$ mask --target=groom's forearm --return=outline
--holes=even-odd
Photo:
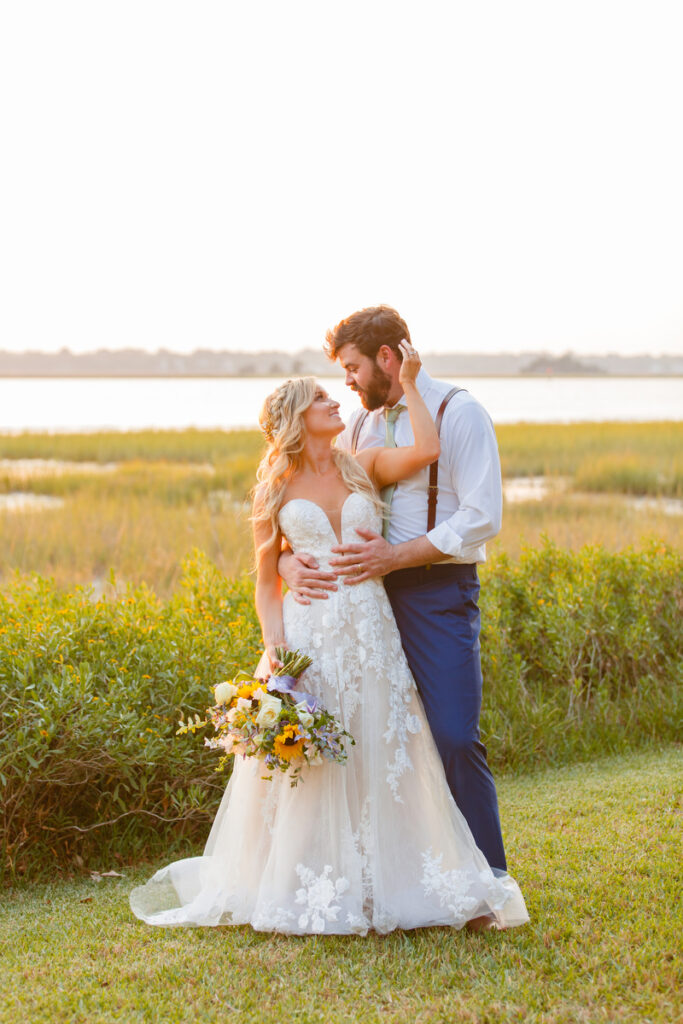
[[[392,545],[391,568],[387,571],[394,571],[399,569],[410,568],[441,561],[450,557],[437,548],[428,540],[427,536],[423,535],[412,540]]]

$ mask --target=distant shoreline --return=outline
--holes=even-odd
[[[317,379],[326,380],[340,379],[341,375],[331,373],[323,374],[312,371],[308,373],[243,373],[239,374],[217,373],[185,373],[181,374],[123,373],[112,374],[92,373],[54,373],[16,374],[0,373],[0,380],[129,380],[201,380],[280,379],[284,377],[313,376]],[[434,373],[430,375],[442,379],[454,379],[459,377],[465,379],[553,380],[618,379],[676,379],[683,378],[683,373],[613,373],[603,372],[577,374],[567,373],[536,374],[513,373]]]

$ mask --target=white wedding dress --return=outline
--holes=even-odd
[[[132,912],[151,925],[250,925],[259,930],[289,933],[361,934],[438,925],[462,926],[469,918],[492,913],[499,928],[522,924],[529,920],[521,893],[511,876],[493,874],[452,798],[401,644],[399,633],[381,581],[376,579],[353,586],[342,585],[326,599],[302,607],[288,594],[284,601],[284,630],[289,648],[303,650],[314,659],[300,685],[317,696],[355,738],[346,765],[330,763],[306,768],[295,789],[285,775],[267,773],[255,758],[236,758],[233,771],[202,856],[175,862],[157,872],[150,881],[130,894]],[[292,499],[280,511],[280,525],[293,550],[306,550],[325,566],[337,539],[324,509],[307,499]],[[379,530],[378,516],[366,497],[352,492],[342,508],[342,539],[354,543],[358,525]]]

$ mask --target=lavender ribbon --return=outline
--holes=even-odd
[[[271,675],[267,682],[267,691],[272,692],[288,693],[296,699],[298,703],[304,703],[308,712],[312,714],[317,711],[320,705],[319,700],[310,694],[296,690],[297,679],[289,675]]]

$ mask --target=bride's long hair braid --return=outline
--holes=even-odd
[[[252,522],[267,522],[273,532],[257,551],[257,555],[275,541],[278,533],[278,517],[287,483],[301,467],[306,435],[302,416],[313,402],[318,384],[313,376],[287,380],[266,398],[259,417],[259,423],[266,439],[267,447],[257,469],[257,484],[254,490],[254,496],[258,495],[259,501],[254,503]],[[379,512],[383,512],[385,507],[367,474],[354,457],[333,446],[333,460],[345,485],[349,490],[366,495]]]

